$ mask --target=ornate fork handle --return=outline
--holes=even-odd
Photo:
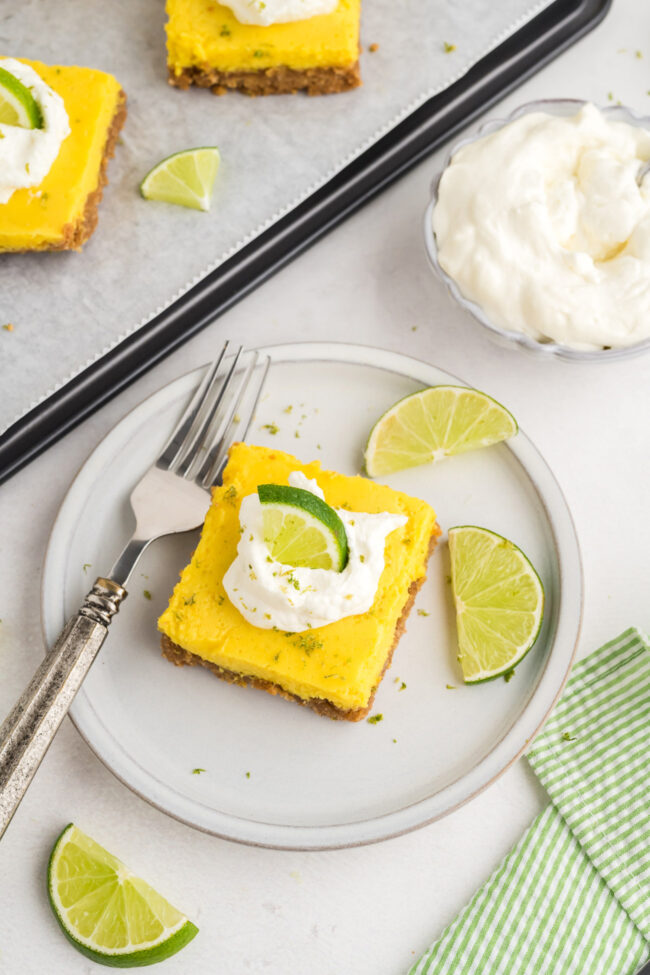
[[[0,838],[6,829],[106,636],[110,622],[127,593],[124,588],[111,580],[99,577],[96,581],[79,611],[66,625],[53,648],[46,656],[23,694],[0,728]]]

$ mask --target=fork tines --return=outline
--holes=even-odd
[[[262,356],[255,350],[244,352],[241,345],[231,352],[228,340],[214,362],[207,370],[201,383],[158,460],[155,466],[192,480],[206,489],[218,481],[227,456],[227,452],[234,438],[244,439],[254,414],[270,363],[269,356]]]

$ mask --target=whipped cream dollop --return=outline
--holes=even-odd
[[[230,8],[239,22],[243,24],[262,26],[305,20],[318,15],[326,15],[332,13],[338,5],[339,0],[222,0],[222,3]]]
[[[0,204],[7,203],[17,189],[38,186],[47,175],[59,153],[62,143],[70,132],[69,122],[63,99],[48,86],[32,68],[14,59],[1,58],[0,66],[15,77],[28,88],[40,107],[43,118],[43,127],[39,129],[29,129],[0,123]]]
[[[373,514],[336,510],[345,527],[349,550],[348,562],[343,571],[291,567],[272,559],[264,539],[262,505],[256,493],[243,498],[240,509],[241,538],[236,558],[224,576],[223,585],[230,600],[248,622],[261,628],[298,632],[328,624],[349,616],[367,612],[372,607],[385,562],[385,539],[392,531],[406,523],[406,516],[387,513]],[[314,480],[309,480],[300,472],[293,472],[288,479],[291,486],[309,491],[324,500],[323,493]]]
[[[526,114],[497,131],[458,150],[442,177],[433,219],[440,266],[456,281],[463,295],[480,305],[490,320],[498,326],[578,348],[589,349],[630,345],[650,336],[650,175],[637,184],[640,169],[650,157],[650,131],[611,118],[589,103],[573,116],[559,117],[540,112]]]

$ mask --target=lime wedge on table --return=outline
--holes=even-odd
[[[463,526],[450,529],[448,534],[451,563],[452,586],[456,608],[460,663],[465,683],[477,683],[504,674],[515,666],[535,643],[541,626],[544,607],[544,592],[540,579],[529,560],[515,544],[502,536],[481,527]]]
[[[500,404],[482,392],[465,387],[439,385],[410,395],[399,401],[380,418],[372,430],[365,449],[365,464],[368,475],[374,477],[440,459],[447,456],[494,444],[515,434],[518,428],[514,417]]]
[[[28,88],[13,75],[5,69],[0,67],[0,123],[31,129],[43,127],[43,119],[40,107]]]
[[[215,147],[203,147],[182,151],[167,157],[150,170],[140,185],[141,194],[145,199],[161,201],[205,211],[210,209],[211,196],[220,160],[219,150]]]
[[[280,562],[291,566],[342,571],[347,562],[348,554],[347,538],[344,525],[336,511],[320,498],[306,490],[282,485],[267,484],[258,486],[258,495],[262,504],[264,539],[273,558]]]
[[[122,863],[71,823],[57,839],[51,855],[48,870],[48,893],[54,913],[65,934],[78,950],[96,962],[115,967],[132,967],[148,965],[165,959],[180,950],[195,936],[199,929],[146,883],[131,873]]]

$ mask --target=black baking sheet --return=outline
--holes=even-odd
[[[316,192],[202,280],[178,300],[19,419],[0,438],[0,484],[108,400],[218,316],[433,151],[457,131],[598,24],[607,13],[612,0],[557,0],[475,65],[464,77],[423,104]]]

